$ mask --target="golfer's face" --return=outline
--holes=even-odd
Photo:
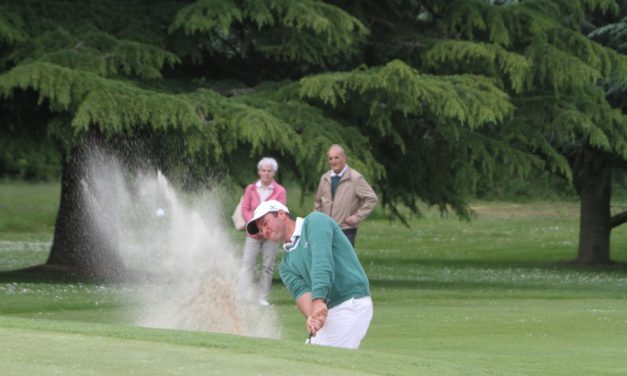
[[[342,151],[336,148],[333,148],[328,151],[327,156],[329,165],[334,172],[337,173],[341,172],[345,166],[346,158]]]
[[[281,242],[281,223],[279,220],[277,213],[268,213],[263,217],[257,220],[256,224],[260,234],[265,238],[274,242]]]

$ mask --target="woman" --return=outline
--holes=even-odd
[[[257,235],[246,235],[241,268],[239,274],[240,292],[247,294],[252,283],[257,257],[261,252],[261,268],[257,301],[261,306],[269,306],[268,297],[271,287],[278,244]],[[241,208],[244,220],[248,222],[253,216],[253,212],[262,201],[276,200],[286,205],[286,190],[273,179],[278,169],[278,164],[275,159],[266,157],[261,159],[257,164],[259,180],[247,186],[244,192]]]

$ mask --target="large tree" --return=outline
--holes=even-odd
[[[599,27],[625,16],[625,2],[601,1],[558,1],[550,2],[509,0],[485,9],[493,18],[503,20],[504,32],[499,22],[474,27],[476,33],[489,33],[492,42],[525,56],[531,63],[526,81],[519,91],[508,90],[517,109],[512,122],[517,142],[526,143],[529,150],[543,156],[549,168],[571,180],[581,200],[579,242],[577,256],[573,262],[587,265],[611,263],[610,252],[610,235],[613,228],[625,222],[626,212],[611,216],[611,168],[625,169],[627,160],[627,118],[616,92],[627,83],[627,61],[624,56],[594,42],[586,35],[595,22]],[[471,14],[464,18],[468,21],[473,18]],[[597,34],[606,34],[600,29]],[[519,138],[522,130],[524,137]]]
[[[572,182],[581,198],[581,221],[578,253],[575,261],[582,264],[602,264],[611,262],[609,244],[611,228],[625,222],[627,212],[610,216],[610,168],[626,168],[627,154],[627,118],[624,112],[624,89],[627,78],[627,60],[625,56],[594,41],[587,35],[595,22],[600,26],[615,22],[590,35],[616,49],[624,48],[625,32],[618,20],[624,17],[625,3],[606,0],[589,1],[567,0],[477,0],[408,2],[399,0],[391,6],[381,4],[369,8],[370,1],[345,3],[369,25],[373,35],[368,57],[371,65],[394,57],[439,79],[448,74],[458,80],[472,74],[487,78],[508,95],[515,110],[501,125],[467,130],[444,126],[437,148],[441,153],[428,148],[436,133],[430,129],[431,119],[403,110],[401,116],[396,115],[394,106],[377,107],[366,114],[354,110],[354,104],[345,112],[378,130],[393,122],[395,132],[402,123],[413,127],[411,136],[402,135],[396,149],[383,146],[375,156],[387,166],[392,162],[387,157],[398,160],[403,146],[413,144],[415,149],[427,151],[419,156],[431,166],[430,157],[445,161],[444,166],[459,166],[456,155],[467,161],[491,165],[495,159],[482,157],[497,150],[505,150],[510,159],[507,164],[517,163],[509,150],[513,147],[533,154],[542,160],[542,166]],[[483,148],[488,144],[503,147],[479,153],[480,149],[473,150],[467,155],[451,140],[466,138],[470,147]],[[425,189],[429,189],[431,181],[438,173],[418,165],[417,184],[426,184]],[[368,103],[371,98],[362,96],[363,91],[355,91],[351,101]],[[439,172],[452,180],[460,171],[453,169]],[[465,95],[475,98],[477,94],[465,90]],[[413,138],[424,131],[429,137]],[[407,170],[415,171],[416,167],[408,163]],[[461,182],[453,181],[457,193]],[[373,106],[380,104],[380,98],[374,98]]]
[[[543,137],[553,150],[549,152],[539,149],[551,167],[553,161],[566,161],[569,169],[555,170],[572,181],[580,200],[580,225],[578,251],[574,262],[587,265],[611,263],[610,252],[611,229],[623,223],[627,212],[611,215],[611,170],[627,168],[627,118],[616,92],[627,83],[627,61],[624,56],[593,42],[587,34],[591,27],[605,25],[625,16],[625,2],[598,1],[594,2],[556,2],[552,4],[530,1],[501,1],[502,5],[496,11],[510,22],[509,30],[521,30],[529,34],[535,28],[540,30],[532,38],[524,35],[522,44],[519,38],[512,38],[512,45],[532,62],[532,67],[526,89],[512,95],[517,108],[513,122],[514,126],[530,135],[529,150],[536,151],[539,137]],[[553,21],[530,24],[519,14],[538,12],[553,15]],[[597,30],[599,36],[605,34],[602,30]]]
[[[202,0],[190,3],[186,1],[54,1],[28,0],[3,4],[0,14],[1,69],[0,84],[3,111],[1,128],[22,129],[28,119],[15,115],[37,107],[36,124],[28,124],[53,141],[63,157],[60,205],[48,267],[90,275],[112,276],[122,267],[114,249],[107,249],[86,223],[81,205],[81,182],[89,182],[91,173],[80,164],[93,143],[126,151],[141,149],[164,164],[181,159],[232,173],[245,167],[240,163],[270,152],[281,157],[283,164],[305,188],[312,188],[324,166],[324,152],[330,143],[344,143],[354,166],[367,173],[390,207],[401,201],[411,206],[421,197],[443,207],[451,205],[463,214],[465,207],[459,187],[477,176],[471,170],[480,160],[495,160],[493,151],[507,148],[479,138],[460,136],[501,122],[513,109],[505,93],[488,79],[480,76],[427,76],[405,62],[391,57],[366,67],[363,55],[370,45],[370,30],[361,20],[333,4],[315,0]],[[357,113],[329,108],[349,92],[360,92],[367,106],[352,108]],[[421,159],[425,171],[407,174],[413,159]],[[415,148],[414,141],[429,140],[430,150]],[[379,148],[385,147],[390,156],[381,160],[374,154],[385,152]],[[455,175],[442,172],[441,163],[449,165]],[[378,123],[361,122],[370,114]],[[394,117],[415,119],[396,124]],[[423,122],[428,128],[412,129]],[[379,135],[387,141],[376,143]]]
[[[54,144],[63,157],[62,194],[49,265],[90,274],[110,274],[121,267],[114,250],[105,249],[90,230],[81,225],[80,182],[91,179],[79,163],[92,141],[125,151],[140,149],[161,165],[187,169],[178,160],[235,175],[262,154],[275,154],[303,187],[312,189],[325,166],[324,152],[330,143],[345,144],[353,165],[367,174],[393,214],[401,203],[417,211],[417,200],[468,215],[466,197],[479,180],[489,180],[502,169],[521,174],[543,164],[567,177],[573,174],[564,152],[579,142],[625,159],[624,115],[610,107],[598,81],[624,72],[625,63],[618,55],[586,38],[578,28],[587,11],[609,12],[616,6],[612,0],[496,1],[388,1],[248,0],[152,1],[143,0],[73,1],[27,0],[0,5],[0,86],[3,129],[37,129],[38,139]],[[26,118],[18,114],[35,109],[37,113]]]
[[[611,262],[610,255],[609,240],[612,229],[627,222],[627,211],[611,214],[610,206],[613,182],[613,174],[619,173],[623,174],[627,168],[627,161],[624,155],[591,148],[578,155],[580,163],[576,164],[575,184],[582,199],[582,217],[580,235],[579,251],[577,261],[582,262]],[[590,38],[623,54],[627,54],[627,1],[621,0],[620,9],[612,18],[602,14],[593,15],[584,26],[584,30],[588,30]],[[621,111],[623,115],[627,113],[627,74],[607,78],[601,83],[606,92],[606,98],[612,107]],[[586,216],[589,220],[583,221],[584,211],[589,211],[595,214]],[[596,205],[601,209],[597,210]]]

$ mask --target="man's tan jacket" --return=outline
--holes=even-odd
[[[377,196],[365,179],[359,172],[348,167],[338,183],[336,190],[334,199],[332,199],[331,186],[331,172],[330,170],[321,176],[315,199],[314,210],[323,212],[333,218],[343,229],[356,228],[370,213],[375,207],[377,200]],[[357,219],[357,224],[353,226],[348,225],[344,219],[351,215],[355,215]]]

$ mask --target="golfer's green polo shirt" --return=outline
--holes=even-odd
[[[360,298],[370,295],[368,279],[351,244],[334,220],[321,212],[313,212],[303,219],[298,217],[291,243],[285,245],[285,252],[279,269],[282,280],[291,294],[295,299],[308,292],[312,292],[312,299],[325,299],[329,308],[336,306],[351,298]]]

